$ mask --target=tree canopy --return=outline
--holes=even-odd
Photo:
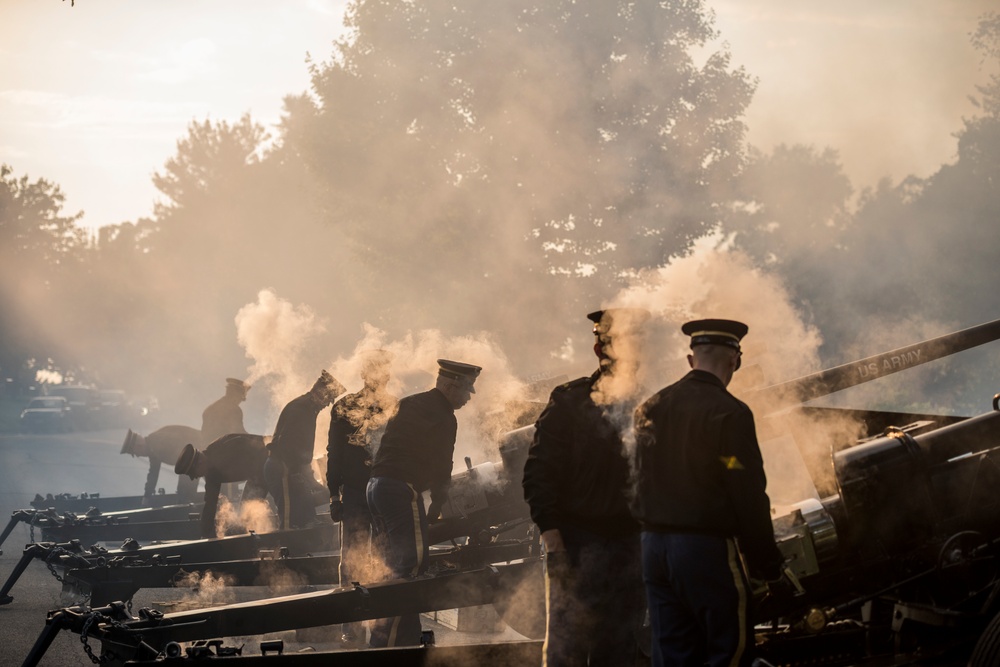
[[[399,0],[353,1],[347,9],[348,32],[328,60],[311,63],[311,90],[286,98],[280,125],[269,131],[247,113],[238,122],[195,120],[153,181],[163,196],[151,218],[106,227],[89,238],[63,210],[63,196],[56,185],[0,169],[0,299],[4,370],[56,347],[75,363],[96,367],[122,385],[158,382],[181,396],[193,375],[227,375],[247,362],[233,341],[233,316],[263,288],[317,308],[326,329],[317,356],[351,348],[367,322],[396,335],[429,327],[460,335],[485,330],[516,357],[524,375],[547,369],[569,336],[586,340],[590,328],[583,316],[643,274],[691,251],[693,241],[720,230],[762,270],[781,277],[804,315],[822,330],[832,355],[903,312],[950,323],[977,323],[1000,311],[990,284],[969,276],[991,276],[1000,209],[1000,82],[995,75],[976,91],[981,115],[965,120],[954,161],[929,177],[884,183],[857,196],[834,150],[811,146],[780,146],[767,152],[745,146],[745,115],[756,81],[733,61],[702,1],[617,3],[595,0],[461,4]],[[971,37],[985,58],[1000,61],[1000,19],[990,13]]]
[[[52,318],[27,317],[32,312],[53,313],[81,270],[82,250],[85,234],[75,224],[83,214],[64,215],[62,210],[65,197],[58,186],[44,179],[31,180],[27,175],[15,176],[13,166],[0,163],[0,313],[0,370],[17,382],[21,381],[25,363],[34,358],[43,358],[51,353],[56,344],[58,332],[48,325]]]
[[[700,64],[692,56],[717,36],[704,3],[612,3],[588,0],[581,2],[520,2],[465,6],[439,2],[367,2],[351,4],[348,19],[351,35],[340,42],[332,60],[313,68],[313,97],[295,101],[285,121],[284,146],[303,158],[321,183],[325,211],[367,262],[385,256],[405,258],[397,273],[371,276],[375,281],[408,277],[420,284],[449,266],[476,292],[516,275],[530,285],[553,276],[590,278],[589,300],[619,285],[637,269],[659,265],[717,223],[717,199],[739,167],[744,126],[741,117],[754,88],[745,71],[732,68],[726,51],[711,52]],[[404,253],[417,241],[424,250],[417,255]]]

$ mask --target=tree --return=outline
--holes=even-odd
[[[1000,14],[993,12],[988,12],[982,16],[971,40],[974,47],[982,53],[985,62],[992,62],[994,69],[1000,62]],[[986,116],[994,118],[1000,118],[1000,72],[994,72],[990,75],[988,84],[976,87],[982,99],[972,98],[982,108]]]
[[[745,251],[762,266],[785,267],[792,273],[840,243],[839,237],[850,221],[849,205],[852,194],[852,185],[844,173],[836,152],[829,148],[820,153],[811,147],[779,145],[769,156],[752,149],[746,169],[739,175],[736,184],[736,196],[731,214],[727,216],[724,228],[736,233],[735,245]]]
[[[304,174],[299,161],[286,151],[272,151],[265,129],[246,114],[237,122],[192,122],[176,151],[153,180],[167,200],[155,208],[154,219],[134,228],[123,226],[101,241],[104,255],[127,252],[127,245],[134,245],[137,254],[130,262],[122,256],[116,264],[129,270],[118,275],[132,284],[111,287],[135,307],[135,311],[114,316],[128,334],[119,347],[125,359],[143,359],[140,372],[176,393],[171,397],[162,392],[160,397],[192,400],[189,387],[232,374],[247,362],[237,343],[234,318],[240,308],[254,300],[261,289],[268,288],[297,303],[324,304],[332,301],[330,286],[340,286],[335,274],[341,266],[336,246],[329,241],[334,229],[317,225],[311,194],[303,182]],[[121,367],[112,356],[107,365]]]
[[[220,190],[226,189],[227,184],[236,181],[243,168],[259,162],[264,144],[268,138],[266,130],[252,120],[249,114],[244,114],[238,123],[202,121],[189,123],[188,135],[177,142],[177,155],[167,160],[163,173],[154,174],[153,183],[169,200],[168,204],[159,206],[157,216],[162,217],[168,210],[190,205],[211,193],[217,197]]]
[[[290,194],[262,181],[257,175],[262,171],[268,138],[266,130],[245,114],[237,123],[204,121],[189,123],[187,136],[177,142],[177,154],[166,161],[163,171],[153,175],[153,183],[168,200],[154,209],[155,231],[148,237],[149,270],[172,277],[169,281],[153,281],[155,299],[170,305],[167,312],[175,312],[173,307],[186,303],[187,309],[196,312],[213,309],[218,294],[224,292],[240,274],[236,268],[255,258],[240,254],[246,247],[236,241],[248,237],[247,221],[254,213],[252,202],[258,203],[261,189],[271,191],[285,206]],[[256,238],[255,245],[266,246],[266,239]]]
[[[731,69],[728,53],[717,50],[699,63],[692,54],[709,46],[717,35],[703,2],[614,4],[601,0],[462,4],[387,0],[351,3],[346,19],[352,35],[337,44],[335,58],[313,68],[312,96],[289,100],[282,128],[283,149],[307,161],[327,220],[370,270],[365,277],[377,298],[424,305],[423,311],[399,310],[411,326],[442,319],[434,303],[461,304],[469,322],[515,328],[525,312],[553,317],[548,294],[557,289],[567,295],[558,305],[577,310],[598,304],[638,269],[658,265],[718,223],[717,202],[741,163],[742,116],[755,85],[742,69]],[[515,333],[523,341],[528,328]]]
[[[967,119],[958,135],[956,160],[926,178],[909,177],[896,184],[884,179],[876,188],[863,192],[852,220],[831,237],[823,226],[806,225],[808,244],[798,249],[805,261],[780,261],[784,277],[813,308],[814,319],[840,360],[868,352],[873,344],[886,349],[912,341],[913,332],[929,337],[1000,317],[1000,297],[990,278],[995,274],[996,250],[1000,245],[1000,95],[1000,82],[994,75],[988,85],[978,87],[981,115]],[[995,347],[989,348],[932,366],[897,382],[881,382],[870,406],[895,407],[908,401],[915,409],[944,409],[966,414],[978,413],[987,407],[999,365],[995,360]],[[1000,22],[994,13],[985,15],[972,39],[985,56],[1000,65]],[[834,199],[816,197],[818,220]],[[793,257],[796,249],[782,246],[780,253]],[[793,171],[783,181],[796,189]],[[928,402],[927,396],[938,397],[936,406]],[[828,252],[816,252],[816,248],[828,244]],[[767,219],[750,215],[748,221]],[[751,236],[761,230],[751,227]],[[891,385],[900,395],[892,396]]]
[[[61,215],[65,197],[58,186],[43,179],[30,182],[28,176],[14,177],[12,167],[3,163],[0,167],[0,249],[3,253],[4,265],[11,262],[26,265],[37,262],[44,264],[58,265],[68,260],[80,247],[84,240],[82,232],[75,224],[82,216],[82,212],[68,217]]]
[[[890,303],[909,303],[946,321],[977,322],[990,312],[1000,317],[1000,301],[994,288],[978,278],[995,273],[995,249],[1000,246],[1000,114],[995,113],[1000,107],[988,101],[1000,99],[1000,85],[994,75],[991,85],[979,87],[987,114],[965,120],[963,129],[958,133],[957,159],[926,179],[908,178],[895,187],[884,186],[863,198],[852,233],[846,238],[849,253],[865,266],[868,277],[857,271],[854,288],[858,294],[868,294],[869,312],[877,312]],[[1000,66],[1000,19],[989,13],[980,23],[974,42]],[[872,290],[872,274],[877,274],[885,290]]]
[[[58,186],[44,179],[30,180],[27,175],[16,177],[11,166],[2,163],[0,167],[0,313],[0,367],[7,373],[15,374],[30,358],[51,356],[60,331],[54,321],[58,318],[62,292],[78,277],[85,237],[75,223],[83,214],[64,216],[62,209],[65,198]]]

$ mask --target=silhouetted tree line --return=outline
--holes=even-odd
[[[143,377],[183,384],[185,376],[223,375],[247,364],[235,342],[233,316],[265,286],[294,303],[308,303],[328,319],[330,355],[351,349],[363,321],[395,333],[439,327],[447,333],[491,332],[526,373],[556,365],[548,356],[561,340],[580,331],[582,316],[642,273],[689,251],[694,240],[720,230],[764,269],[782,275],[803,312],[823,332],[831,360],[864,345],[864,333],[910,317],[964,327],[1000,316],[1000,297],[991,282],[1000,232],[1000,84],[995,77],[978,91],[982,114],[965,122],[956,159],[929,178],[882,183],[857,199],[834,151],[784,145],[767,154],[745,147],[743,117],[756,83],[722,48],[696,61],[692,55],[719,36],[702,3],[614,3],[587,1],[473,3],[354,2],[347,11],[348,36],[336,43],[330,60],[311,64],[311,90],[285,99],[283,118],[273,135],[247,115],[237,122],[194,122],[153,182],[165,198],[149,219],[107,226],[88,238],[62,210],[63,197],[57,185],[16,176],[5,164],[0,185],[0,313],[0,368],[7,377],[30,359],[59,358],[65,367],[100,370],[100,380],[127,387],[140,366]],[[989,14],[972,40],[985,56],[1000,61],[998,17]]]
[[[930,336],[1000,318],[1000,293],[995,286],[997,252],[1000,248],[1000,78],[994,72],[973,98],[981,113],[963,121],[955,160],[927,178],[907,177],[896,185],[884,179],[877,187],[862,192],[853,208],[848,205],[853,191],[832,150],[781,146],[769,155],[751,153],[748,167],[740,174],[732,213],[724,226],[735,233],[735,245],[750,253],[761,266],[778,272],[827,341],[824,352],[837,362],[878,350],[865,342],[874,339],[890,347],[914,342],[913,332],[930,322],[923,335]],[[920,389],[954,385],[961,377],[979,393],[978,411],[986,408],[1000,385],[994,344],[992,355],[984,355],[980,364],[940,363],[926,370],[930,384]],[[972,41],[987,63],[1000,64],[1000,15],[991,12],[981,19]],[[935,400],[948,406],[949,393],[941,392]]]

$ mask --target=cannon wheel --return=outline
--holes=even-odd
[[[977,642],[967,667],[991,667],[1000,664],[1000,612],[990,622]]]

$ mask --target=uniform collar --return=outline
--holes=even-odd
[[[442,391],[436,387],[433,387],[430,391],[432,394],[436,395],[442,404],[446,406],[450,410],[453,412],[457,411]]]
[[[685,376],[688,378],[712,384],[722,389],[726,388],[722,381],[714,374],[707,371],[693,369]]]

